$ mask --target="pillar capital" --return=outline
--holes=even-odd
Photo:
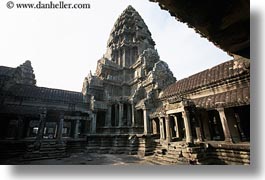
[[[218,112],[223,111],[224,111],[224,108],[220,107],[221,108],[216,108],[216,109]]]

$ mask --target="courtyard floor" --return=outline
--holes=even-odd
[[[76,153],[69,156],[70,157],[52,159],[38,160],[30,161],[26,161],[19,164],[32,165],[140,165],[154,165],[154,164],[144,159],[143,159],[136,155],[115,154],[110,154],[84,153]]]

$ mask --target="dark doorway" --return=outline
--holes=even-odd
[[[219,112],[216,110],[210,110],[209,112],[208,110],[209,123],[209,127],[212,141],[213,140],[220,140],[220,141],[224,140],[224,134],[220,118]]]
[[[245,106],[235,107],[234,108],[235,116],[239,133],[240,135],[241,141],[250,141],[250,105]]]

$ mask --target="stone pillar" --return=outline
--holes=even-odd
[[[78,118],[75,123],[74,136],[75,139],[79,137],[79,127],[80,121]]]
[[[202,142],[203,140],[202,138],[202,134],[201,127],[196,127],[195,129],[197,138],[197,142]]]
[[[115,104],[115,126],[118,126],[119,122],[119,109],[118,104]]]
[[[143,109],[143,113],[144,125],[144,134],[149,134],[150,132],[150,125],[149,118],[149,114],[147,109]]]
[[[131,109],[131,117],[132,121],[131,119],[132,123],[132,127],[135,127],[135,110],[134,105],[132,102]]]
[[[63,131],[64,119],[64,113],[61,113],[59,117],[59,120],[57,134],[57,140],[59,143],[62,142],[62,135]]]
[[[96,133],[96,121],[97,115],[98,114],[94,113],[92,115],[92,119],[91,126],[92,124],[91,128],[92,126],[91,133],[94,134]]]
[[[229,109],[225,109],[225,113],[228,125],[232,138],[233,142],[238,142],[242,139],[240,137],[239,128],[237,122],[237,121],[234,110],[231,108],[227,108]]]
[[[123,120],[123,109],[124,111],[123,105],[121,102],[119,105],[119,125],[120,127],[124,125]]]
[[[132,122],[131,115],[132,110],[131,112],[131,107],[130,106],[132,105],[128,104],[127,107],[127,126],[131,126]]]
[[[191,130],[190,121],[189,112],[185,110],[182,112],[182,116],[184,121],[185,130],[186,138],[186,142],[188,143],[192,143],[193,141],[192,133]]]
[[[46,121],[47,112],[45,108],[42,113],[41,111],[39,124],[38,131],[37,138],[35,139],[40,140],[43,138],[44,129]]]
[[[108,106],[108,108],[106,112],[105,121],[105,126],[110,127],[111,127],[111,106]]]
[[[209,127],[209,119],[207,111],[203,110],[205,111],[201,111],[202,123],[204,135],[204,138],[207,140],[211,140],[211,135]]]
[[[164,139],[165,135],[164,137],[164,129],[163,125],[164,127],[163,122],[163,118],[159,117],[160,129],[160,138],[161,140]]]
[[[223,130],[224,131],[225,141],[230,142],[232,142],[232,138],[231,134],[227,120],[225,113],[224,108],[218,108],[217,110],[219,113],[220,117]]]
[[[180,138],[180,133],[179,129],[178,120],[176,115],[173,115],[175,123],[175,124],[176,138]]]
[[[166,138],[167,142],[170,142],[172,139],[172,137],[170,129],[170,118],[168,114],[165,118],[166,128]]]
[[[24,126],[24,122],[21,116],[20,118],[19,116],[18,121],[18,130],[17,139],[22,139],[23,137]]]

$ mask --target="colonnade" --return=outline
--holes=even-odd
[[[223,136],[218,139],[213,139],[213,136],[210,131],[210,127],[209,123],[210,121],[208,116],[207,111],[203,111],[200,115],[196,113],[196,117],[192,116],[191,118],[191,113],[187,110],[182,111],[175,113],[171,113],[161,117],[155,117],[159,119],[159,123],[156,124],[159,126],[160,139],[168,142],[175,141],[186,141],[187,143],[191,143],[195,141],[199,142],[205,140],[222,140],[226,142],[236,142],[240,141],[240,133],[238,130],[238,124],[235,113],[234,113],[232,108],[218,108],[211,111],[216,111],[216,115],[219,117],[214,117],[214,121],[220,120],[219,124],[215,122],[219,129],[211,129],[217,133],[223,134]],[[201,121],[196,125],[193,124],[193,121]],[[218,132],[219,130],[223,132]]]

